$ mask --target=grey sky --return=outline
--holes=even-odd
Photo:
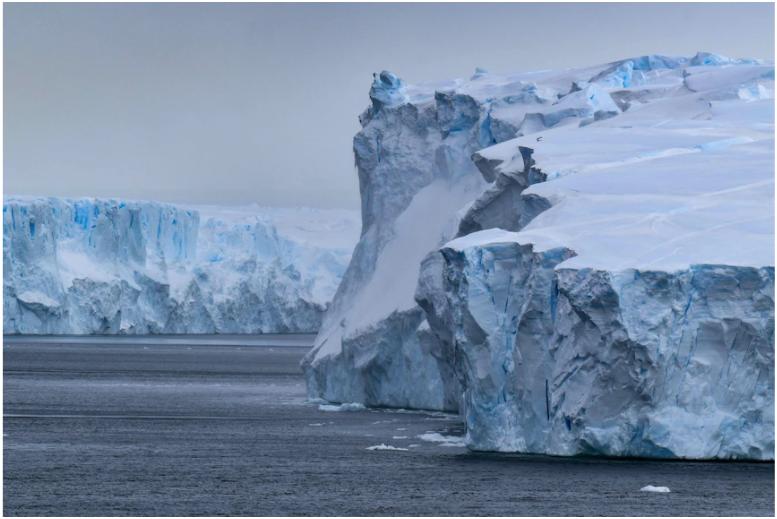
[[[388,68],[410,82],[470,76],[476,65],[501,72],[588,65],[646,53],[689,55],[703,49],[735,57],[774,58],[773,4],[108,4],[4,4],[4,193],[73,196],[109,196],[182,202],[243,203],[358,208],[358,187],[351,150],[351,137],[359,129],[357,116],[367,105],[372,72]]]

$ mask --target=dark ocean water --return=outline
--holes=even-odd
[[[310,337],[277,337],[243,341],[239,338],[188,339],[184,337],[129,339],[13,339],[4,345],[4,514],[11,515],[774,515],[774,465],[750,463],[703,463],[563,458],[469,453],[466,449],[418,439],[430,431],[453,437],[463,433],[457,418],[445,414],[384,411],[331,412],[305,402],[305,386],[297,364],[307,348],[298,346]],[[670,487],[670,494],[639,492],[648,484]],[[366,450],[379,443],[409,450]]]

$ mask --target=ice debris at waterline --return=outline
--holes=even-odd
[[[263,208],[253,206],[231,207],[188,207],[157,203],[112,200],[6,197],[3,209],[4,299],[4,334],[90,334],[315,332],[345,270],[359,231],[358,217],[354,212],[335,210]]]
[[[429,442],[436,443],[443,447],[464,447],[466,444],[466,437],[462,436],[448,436],[433,432],[428,432],[417,436],[418,439]]]
[[[345,403],[338,405],[322,404],[318,406],[318,411],[333,412],[343,412],[362,411],[366,409],[365,405],[358,403]]]
[[[377,445],[371,446],[366,448],[366,450],[375,451],[409,451],[409,449],[407,448],[396,447],[394,446],[381,443]]]
[[[700,53],[690,58],[644,56],[587,68],[500,76],[480,70],[470,79],[410,86],[389,71],[376,75],[354,144],[362,201],[363,233],[312,350],[303,363],[310,397],[378,406],[460,411],[467,427],[467,444],[470,449],[563,455],[590,454],[668,458],[774,459],[774,133],[774,64]]]
[[[644,492],[663,493],[670,493],[670,489],[668,487],[664,486],[658,486],[648,485],[646,486],[641,488],[640,491]]]

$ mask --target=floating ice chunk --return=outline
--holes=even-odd
[[[382,444],[371,446],[366,448],[366,450],[374,451],[378,450],[399,451],[408,451],[408,448],[404,448],[388,445],[381,443]]]
[[[416,436],[421,440],[429,442],[438,443],[444,447],[466,447],[466,436],[447,436],[434,432],[427,432],[427,433]]]
[[[396,436],[392,436],[392,439],[408,439],[408,436],[401,436],[403,435],[398,436],[394,435]]]
[[[396,408],[392,409],[382,409],[381,412],[386,413],[406,414],[425,415],[430,417],[439,418],[445,418],[456,417],[456,415],[452,413],[439,411],[431,411],[423,409],[415,409]]]
[[[307,425],[314,427],[319,427],[325,425],[322,423],[312,423]]]
[[[664,486],[658,486],[648,485],[641,488],[640,491],[644,492],[665,493],[669,493],[670,489],[668,487]]]
[[[339,405],[333,404],[323,404],[318,407],[319,411],[335,412],[346,411],[361,411],[366,409],[364,405],[359,403],[344,403]]]

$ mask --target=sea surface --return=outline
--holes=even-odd
[[[485,515],[774,515],[774,464],[765,463],[674,462],[471,453],[461,446],[462,424],[453,415],[389,410],[344,411],[307,402],[299,362],[313,339],[310,335],[253,337],[235,336],[95,337],[5,337],[3,423],[4,515],[19,515]],[[671,493],[640,492],[645,485],[669,486]],[[369,449],[381,445],[403,450]]]

